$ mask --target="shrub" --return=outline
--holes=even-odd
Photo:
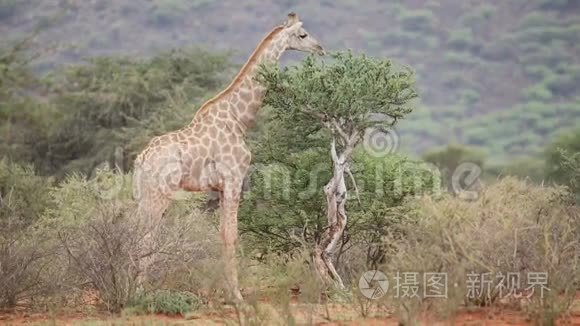
[[[427,162],[434,164],[441,172],[443,181],[447,189],[456,193],[465,187],[469,188],[474,187],[478,183],[479,175],[477,172],[481,173],[486,159],[486,154],[477,148],[472,148],[455,144],[451,144],[441,148],[432,150],[423,155],[423,159]],[[468,172],[478,174],[475,180],[470,180],[470,176],[464,181],[470,181],[469,184],[460,184],[453,181],[454,177],[461,181],[467,177],[464,174]],[[463,172],[463,167],[469,169]],[[473,167],[473,171],[469,170]]]
[[[546,175],[550,181],[568,186],[575,194],[580,195],[580,129],[576,129],[560,135],[547,147],[544,154],[546,161]]]
[[[149,59],[144,59],[103,57],[90,59],[89,64],[69,67],[58,70],[46,78],[46,84],[50,85],[54,96],[51,101],[54,106],[52,124],[47,136],[51,147],[51,151],[44,151],[44,162],[52,164],[50,173],[63,177],[66,173],[79,172],[90,174],[95,167],[103,162],[118,163],[124,171],[129,170],[138,151],[142,148],[152,135],[182,126],[184,121],[192,118],[196,110],[189,103],[199,100],[221,85],[224,72],[231,67],[227,54],[212,53],[201,49],[170,50]],[[121,161],[114,162],[113,158],[120,149]]]
[[[397,253],[387,260],[382,270],[392,275],[397,272],[412,271],[421,274],[427,272],[444,272],[447,276],[447,297],[440,300],[426,300],[388,296],[386,300],[392,300],[398,305],[400,316],[406,310],[408,315],[415,316],[428,304],[432,311],[442,314],[448,318],[466,302],[470,305],[488,305],[517,300],[516,296],[506,296],[506,289],[501,294],[497,276],[515,273],[520,281],[517,285],[512,278],[512,286],[518,290],[514,294],[530,295],[530,273],[539,272],[547,273],[546,289],[541,298],[539,286],[535,287],[526,310],[535,320],[543,324],[552,324],[557,317],[568,309],[575,295],[579,272],[577,252],[580,247],[578,241],[580,234],[580,210],[572,205],[571,196],[562,189],[538,186],[510,177],[484,188],[478,200],[469,202],[449,196],[437,201],[427,197],[411,200],[407,207],[412,218],[407,219],[408,237],[399,240],[391,239],[386,240],[397,248]],[[493,283],[486,291],[486,283],[471,283],[469,279],[487,272],[487,279]],[[472,292],[474,287],[481,288],[481,292]],[[421,282],[419,292],[424,290]]]
[[[132,303],[132,308],[137,310],[137,311],[149,313],[160,313],[170,315],[185,315],[186,313],[194,311],[201,307],[201,300],[191,292],[163,290],[158,290],[146,294],[136,299],[136,301]]]
[[[71,267],[72,272],[78,276],[79,280],[88,281],[97,290],[100,301],[110,311],[119,311],[135,296],[137,289],[137,278],[139,274],[139,258],[145,254],[140,252],[140,240],[145,234],[138,225],[125,222],[127,213],[120,205],[111,204],[97,207],[97,213],[91,216],[90,220],[85,223],[79,223],[77,227],[64,228],[59,233],[59,237],[68,257],[73,263]]]
[[[96,176],[88,181],[80,175],[72,175],[51,192],[55,207],[47,212],[43,220],[47,235],[57,239],[61,249],[58,259],[62,267],[60,273],[69,277],[69,287],[80,291],[95,290],[100,303],[109,311],[119,311],[138,298],[138,279],[144,272],[141,268],[141,258],[150,257],[147,273],[147,283],[143,284],[142,290],[155,290],[165,286],[177,288],[191,285],[177,279],[183,276],[183,270],[195,268],[196,264],[203,263],[209,258],[214,258],[219,247],[213,238],[212,233],[198,217],[196,211],[202,203],[201,199],[177,200],[157,227],[158,231],[148,244],[142,240],[150,230],[151,224],[135,219],[136,204],[132,201],[130,175],[117,174],[107,170],[98,170]]]
[[[545,163],[541,159],[533,158],[516,158],[502,165],[494,165],[486,167],[486,173],[490,179],[496,179],[497,177],[514,176],[523,179],[528,179],[536,183],[540,183],[544,180],[545,166],[544,168]]]
[[[7,160],[0,160],[0,308],[12,308],[24,302],[29,305],[32,299],[49,288],[50,284],[44,283],[48,269],[47,262],[51,260],[55,253],[48,240],[38,226],[38,221],[43,211],[48,205],[48,192],[52,184],[52,179],[37,176],[29,166],[21,166],[7,162]]]

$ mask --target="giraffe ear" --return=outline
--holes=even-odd
[[[298,15],[294,12],[290,12],[287,17],[287,22],[286,20],[285,26],[288,27],[293,25],[299,22],[299,20]]]

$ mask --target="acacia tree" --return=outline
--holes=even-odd
[[[326,216],[329,224],[314,247],[313,262],[318,272],[324,281],[333,281],[342,288],[344,285],[334,266],[333,257],[347,223],[347,215],[345,207],[348,191],[345,178],[350,176],[356,188],[355,178],[350,171],[350,167],[353,151],[361,142],[366,132],[377,130],[387,133],[399,120],[412,111],[409,101],[417,97],[414,85],[414,75],[408,68],[395,67],[390,60],[370,58],[364,55],[354,55],[349,51],[330,54],[333,62],[329,64],[313,56],[307,57],[301,66],[295,66],[282,69],[271,66],[263,66],[257,78],[268,88],[265,99],[265,104],[270,106],[275,119],[282,121],[293,121],[296,126],[303,126],[311,134],[317,130],[328,140],[332,165],[332,176],[324,188],[327,203]]]

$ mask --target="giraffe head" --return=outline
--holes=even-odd
[[[287,37],[288,43],[287,47],[291,50],[296,50],[306,52],[315,53],[319,55],[325,55],[326,53],[323,48],[316,39],[311,36],[303,27],[303,23],[299,19],[297,15],[293,12],[288,14],[288,18],[284,26],[284,32]]]

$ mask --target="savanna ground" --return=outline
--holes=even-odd
[[[173,316],[160,314],[140,316],[132,315],[111,316],[107,314],[89,313],[61,314],[1,314],[2,324],[13,325],[163,325],[230,325],[239,323],[238,312],[232,307],[217,310],[204,310],[194,314]],[[290,306],[293,322],[288,322],[290,318],[281,318],[279,310],[267,303],[260,302],[256,309],[268,312],[260,324],[269,325],[277,324],[318,325],[400,325],[400,319],[391,316],[387,310],[374,313],[372,317],[361,317],[355,307],[340,305],[317,305],[317,306],[294,304]],[[494,325],[500,326],[509,325],[536,325],[533,321],[521,311],[509,309],[493,308],[481,308],[472,310],[465,310],[452,318],[445,320],[430,316],[421,316],[419,322],[423,325]],[[580,312],[558,320],[557,325],[580,325]]]

